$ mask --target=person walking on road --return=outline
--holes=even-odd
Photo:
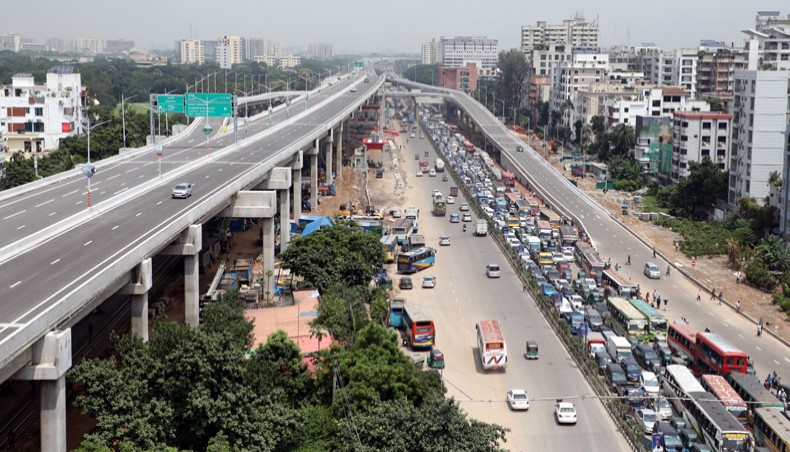
[[[740,313],[741,309],[741,304],[739,300],[736,303],[736,311]]]
[[[666,276],[669,277],[670,275],[671,269],[671,265],[668,265],[666,271]]]
[[[719,305],[721,305],[723,300],[723,291],[720,290],[718,297],[719,303]]]
[[[629,253],[627,256],[627,260],[626,265],[631,265],[631,257]]]
[[[758,337],[762,335],[763,324],[763,320],[761,317],[758,324],[757,333],[757,335]]]
[[[697,298],[696,296],[696,301],[700,301],[701,299],[701,293],[700,289],[698,289]]]
[[[665,298],[664,301],[664,309],[666,312],[668,303],[668,298]]]
[[[652,250],[653,256],[653,258],[656,258],[657,255],[657,251],[655,246],[654,245]]]
[[[715,288],[711,288],[711,298],[709,299],[714,300],[715,300],[716,296]]]

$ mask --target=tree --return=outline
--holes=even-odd
[[[337,220],[333,226],[318,230],[307,236],[295,238],[282,256],[282,266],[303,277],[323,294],[337,282],[345,287],[366,286],[372,278],[375,271],[383,266],[385,258],[379,239],[376,235],[365,231],[351,222]]]
[[[612,151],[613,151],[615,155],[624,156],[629,156],[634,146],[634,129],[626,124],[617,124],[610,134],[610,140],[613,147]]]
[[[706,102],[710,105],[710,112],[725,112],[724,105],[720,99],[715,97],[705,96],[700,99]]]
[[[524,53],[516,49],[512,49],[507,51],[501,51],[498,56],[498,67],[500,71],[500,79],[497,99],[503,100],[505,104],[505,115],[515,107],[519,107],[528,73],[529,68]]]
[[[702,162],[689,162],[689,176],[680,181],[671,202],[673,210],[678,214],[690,216],[699,211],[708,211],[712,209],[716,199],[728,192],[728,175],[720,170],[718,166],[705,156]]]
[[[777,188],[782,187],[782,179],[780,174],[779,171],[771,171],[769,174],[768,180],[768,184]]]
[[[249,360],[248,382],[250,387],[261,393],[271,393],[275,391],[283,392],[288,403],[294,403],[298,400],[302,400],[306,397],[310,382],[306,365],[301,361],[300,350],[296,343],[292,341],[284,331],[280,330],[270,335],[265,343],[260,345],[254,352]]]
[[[438,76],[438,65],[433,65],[417,64],[406,69],[403,74],[406,79],[419,83],[430,85],[436,85],[439,83]]]

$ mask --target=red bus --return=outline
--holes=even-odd
[[[685,359],[688,363],[692,363],[694,360],[694,350],[696,341],[697,331],[693,329],[684,322],[678,322],[670,324],[667,335],[667,341],[669,346],[676,355]]]
[[[473,154],[475,151],[474,145],[469,141],[465,139],[464,142],[463,141],[465,151],[469,154]]]
[[[422,306],[413,304],[407,304],[404,308],[402,320],[402,325],[404,340],[405,344],[409,346],[413,349],[432,348],[435,344],[436,333],[434,323],[430,318],[425,310]]]
[[[504,370],[507,366],[507,347],[501,329],[500,323],[496,320],[482,320],[476,324],[478,348],[480,355],[482,370],[500,369]]]
[[[703,374],[701,382],[706,391],[712,393],[737,420],[743,425],[748,424],[747,414],[748,408],[746,403],[731,385],[727,382],[725,378],[719,375],[707,374]]]
[[[582,269],[593,278],[600,283],[602,274],[605,268],[605,263],[594,248],[587,242],[578,241],[575,243],[576,251],[576,256]]]
[[[515,179],[514,174],[508,171],[503,171],[502,174],[502,180],[503,184],[507,187],[514,187],[515,185]]]
[[[711,374],[726,375],[732,372],[747,373],[748,359],[748,355],[717,334],[704,332],[697,333],[694,349],[694,369],[697,374],[706,373]]]

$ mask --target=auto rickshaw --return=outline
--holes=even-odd
[[[442,179],[442,181],[446,182],[447,180],[448,182],[448,176],[445,174]]]
[[[525,359],[539,359],[539,348],[537,342],[532,340],[526,340],[526,346]]]
[[[442,370],[445,366],[444,355],[439,349],[432,349],[429,354],[427,359],[427,363],[430,368]]]
[[[418,369],[422,369],[425,361],[423,355],[418,353],[415,353],[410,356],[410,360],[414,366]]]
[[[415,153],[415,160],[419,160],[419,153]]]
[[[426,150],[424,153],[424,156],[427,157],[429,156],[429,151]]]

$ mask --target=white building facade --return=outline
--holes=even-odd
[[[433,38],[431,41],[422,43],[421,48],[421,58],[422,64],[429,65],[438,64],[442,64],[441,58],[442,54],[441,49],[441,41],[437,41]]]
[[[673,117],[672,150],[672,164],[670,177],[673,183],[677,183],[682,178],[688,177],[690,173],[688,167],[691,162],[701,163],[706,156],[722,170],[727,170],[729,165],[731,121],[733,115],[720,113],[704,113],[674,112]]]
[[[235,64],[239,64],[243,63],[243,59],[242,42],[241,37],[225,35],[219,38],[216,53],[216,60],[222,69],[230,69]]]
[[[537,47],[545,45],[556,44],[563,44],[573,47],[580,47],[593,48],[598,47],[599,28],[597,23],[586,21],[582,15],[578,15],[572,19],[564,20],[562,24],[557,24],[551,25],[544,21],[538,21],[536,25],[532,26],[521,26],[521,50],[526,54]]]
[[[179,40],[179,52],[180,64],[204,64],[205,62],[204,46],[200,40],[187,39]]]
[[[467,63],[475,63],[478,68],[489,68],[496,67],[498,63],[498,41],[495,39],[490,39],[486,37],[479,37],[460,36],[453,38],[448,38],[442,37],[440,42],[441,50],[441,64],[447,67],[455,68],[466,67]]]

